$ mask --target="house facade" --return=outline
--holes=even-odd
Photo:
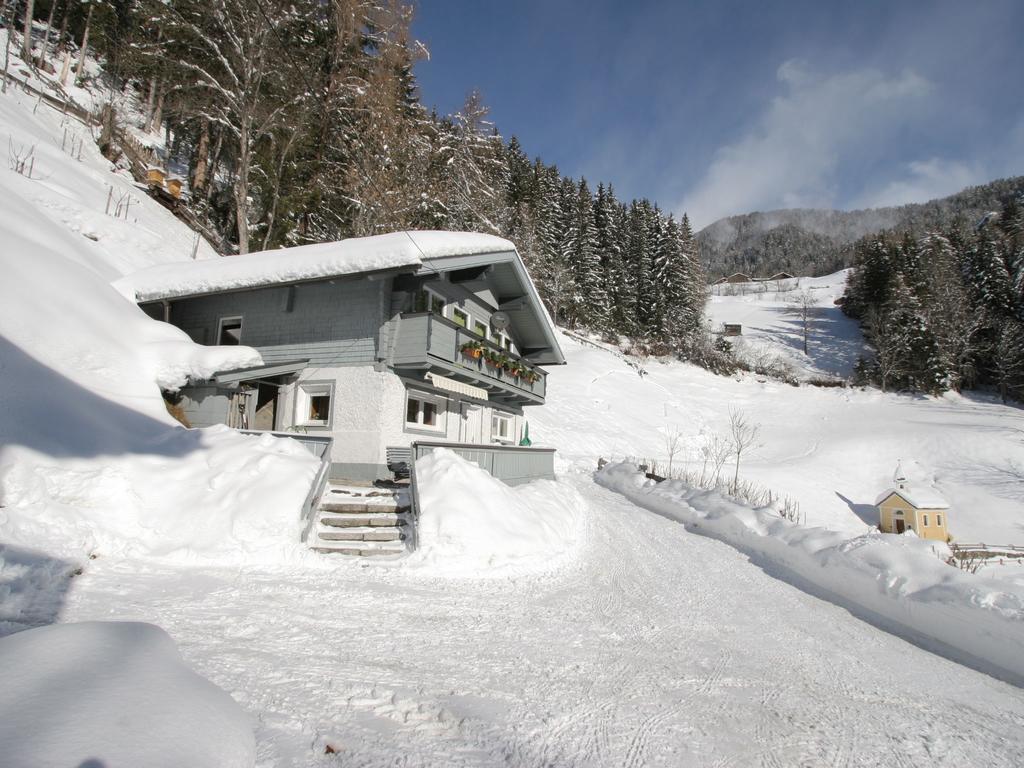
[[[924,486],[912,488],[899,466],[894,477],[894,486],[881,493],[876,500],[876,506],[879,511],[879,527],[882,532],[900,534],[912,529],[919,538],[948,541],[948,503],[932,489]]]
[[[206,381],[194,381],[179,394],[179,404],[192,427],[223,423],[235,427],[333,436],[331,478],[365,483],[390,476],[388,450],[408,446],[417,439],[460,443],[517,445],[524,436],[527,407],[545,403],[547,373],[542,366],[565,363],[553,326],[514,246],[505,239],[469,233],[414,232],[401,233],[155,268],[125,278],[124,285],[149,315],[177,326],[198,343],[253,346],[264,360],[258,368],[218,372]]]

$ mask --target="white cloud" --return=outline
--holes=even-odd
[[[881,188],[862,195],[851,207],[858,208],[869,208],[901,205],[914,202],[924,202],[953,194],[968,186],[983,183],[989,180],[982,169],[959,162],[935,158],[911,162],[905,165],[905,175],[901,178],[890,181]]]
[[[854,163],[857,149],[884,141],[910,121],[933,89],[930,82],[910,70],[888,77],[876,69],[864,69],[825,76],[810,70],[804,62],[790,59],[779,67],[776,75],[785,92],[774,98],[739,141],[719,148],[705,174],[677,208],[688,213],[697,227],[702,227],[723,216],[749,211],[791,207],[826,207],[834,203],[837,172],[844,161]]]

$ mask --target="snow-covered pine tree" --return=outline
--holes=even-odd
[[[581,179],[577,189],[570,241],[571,249],[568,255],[568,262],[576,284],[572,313],[576,320],[588,328],[599,331],[606,327],[608,316],[608,306],[598,249],[593,198],[585,179]]]
[[[913,388],[930,393],[939,393],[948,387],[948,372],[943,363],[943,357],[934,336],[928,327],[918,299],[904,281],[902,275],[897,274],[889,300],[882,306],[880,325],[872,330],[872,340],[879,352],[883,349],[899,362],[900,370],[895,381],[883,383]]]
[[[620,303],[623,299],[624,269],[619,231],[619,218],[618,205],[611,185],[605,188],[603,184],[599,184],[594,207],[594,220],[596,241],[607,305],[607,309],[604,328],[598,329],[610,333],[621,329],[622,323]]]

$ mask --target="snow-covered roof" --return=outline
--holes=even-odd
[[[214,259],[157,265],[130,274],[113,283],[120,291],[142,302],[330,278],[391,269],[415,268],[432,259],[453,256],[514,252],[514,245],[509,241],[495,236],[476,233],[431,231],[413,231],[350,239],[331,243],[315,244]]]
[[[916,487],[912,489],[908,486],[889,488],[878,496],[875,502],[876,507],[893,494],[898,495],[917,509],[947,509],[949,505],[936,489],[929,487]]]

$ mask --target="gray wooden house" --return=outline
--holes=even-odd
[[[159,266],[131,274],[118,283],[152,317],[176,325],[200,345],[248,345],[259,351],[264,365],[249,369],[220,371],[207,380],[191,382],[180,394],[180,403],[192,427],[223,423],[234,427],[331,436],[331,478],[364,482],[390,477],[388,450],[410,446],[415,441],[517,445],[524,435],[524,408],[545,403],[546,366],[565,363],[554,328],[513,244],[500,238],[472,233],[405,232],[217,259]]]

